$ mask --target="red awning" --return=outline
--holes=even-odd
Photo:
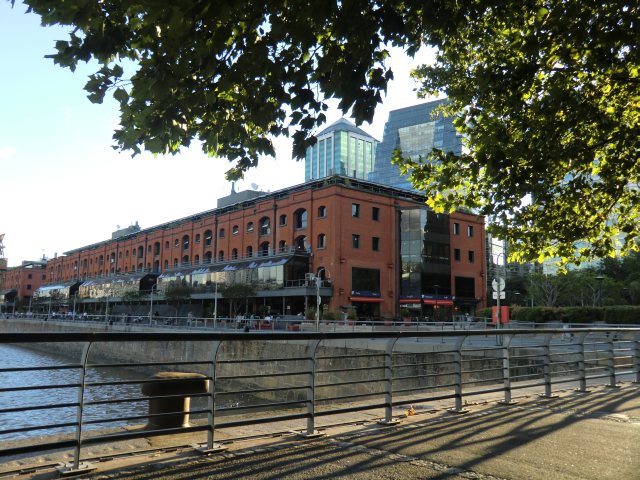
[[[384,301],[382,298],[376,297],[366,297],[353,296],[349,297],[350,302],[375,303],[381,303]]]
[[[423,302],[427,305],[449,306],[453,306],[453,301],[451,300],[446,300],[424,299]]]
[[[419,299],[400,299],[400,304],[417,304],[421,303],[421,300]]]

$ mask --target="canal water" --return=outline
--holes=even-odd
[[[0,371],[0,442],[28,437],[75,432],[75,427],[61,424],[75,423],[78,409],[72,405],[78,402],[78,388],[65,386],[80,383],[80,368],[50,370],[45,367],[79,364],[79,357],[67,357],[24,348],[20,346],[1,344],[0,349],[0,369],[35,367],[39,369],[28,371]],[[110,428],[131,424],[144,424],[147,420],[141,419],[126,422],[118,419],[147,414],[147,400],[128,400],[141,397],[141,385],[136,383],[120,383],[115,385],[89,386],[85,392],[84,401],[123,400],[118,403],[86,405],[83,412],[83,430]],[[148,373],[142,373],[122,368],[88,368],[86,383],[103,383],[141,380],[148,377]],[[29,387],[28,391],[11,390],[18,387]],[[20,408],[28,408],[24,411],[15,411]]]

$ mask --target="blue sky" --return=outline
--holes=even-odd
[[[119,121],[115,102],[110,97],[101,105],[92,105],[83,89],[87,76],[96,70],[91,65],[83,66],[72,72],[57,66],[43,56],[53,53],[55,41],[67,37],[65,28],[41,27],[39,16],[25,13],[26,7],[16,2],[14,9],[7,0],[0,0],[0,197],[0,234],[5,233],[4,252],[12,267],[24,261],[53,256],[78,247],[108,239],[118,226],[125,227],[137,222],[144,228],[213,208],[217,199],[229,193],[232,185],[223,178],[230,164],[226,160],[208,158],[197,146],[174,156],[155,158],[145,153],[132,158],[128,152],[121,153],[112,149],[112,134]],[[249,189],[254,182],[264,191],[272,191],[302,183],[304,179],[304,163],[291,161],[291,145],[287,139],[276,141],[276,158],[265,158],[237,184],[236,190]],[[395,51],[392,62],[396,80],[390,87],[385,103],[377,109],[373,123],[360,126],[380,141],[389,110],[419,103],[412,89],[416,86],[409,78],[409,70],[416,62]],[[341,117],[335,108],[328,114],[328,125]],[[425,62],[430,56],[424,51],[419,58]]]

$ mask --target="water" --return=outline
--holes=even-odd
[[[65,423],[76,423],[77,406],[50,407],[56,405],[78,402],[78,387],[64,388],[65,385],[80,383],[80,369],[66,369],[62,370],[37,370],[25,372],[0,372],[0,388],[7,388],[54,385],[59,386],[55,388],[41,388],[24,391],[0,392],[0,411],[17,408],[47,406],[47,409],[31,409],[27,411],[16,411],[0,413],[0,442],[9,440],[35,436],[71,433],[75,431],[75,426],[54,426]],[[147,423],[142,419],[125,422],[119,418],[147,414],[147,401],[128,401],[141,395],[140,384],[126,384],[88,387],[85,391],[85,401],[94,401],[108,399],[120,399],[125,401],[121,403],[91,405],[85,406],[83,413],[83,430],[88,430],[121,426],[131,422],[139,424]],[[79,355],[75,357],[67,357],[36,351],[13,345],[0,344],[1,368],[59,366],[79,363]],[[120,368],[91,368],[87,370],[86,383],[121,381],[134,381],[148,378],[148,373],[140,373]],[[32,429],[27,431],[9,431],[27,428]]]

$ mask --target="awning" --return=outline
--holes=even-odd
[[[381,303],[385,300],[379,297],[364,297],[352,296],[348,298],[351,302],[372,303]]]
[[[447,300],[443,299],[443,300],[428,299],[424,299],[423,302],[426,305],[450,306],[453,306],[453,301],[451,300]]]
[[[419,304],[421,303],[421,299],[401,299],[399,300],[400,304]]]

